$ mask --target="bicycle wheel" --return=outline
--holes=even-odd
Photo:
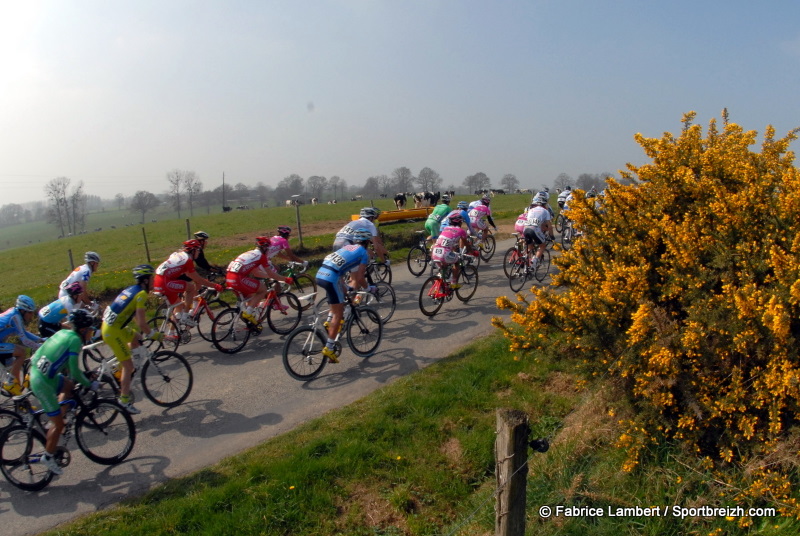
[[[213,322],[211,332],[213,345],[220,351],[224,353],[231,354],[238,352],[243,348],[249,339],[251,332],[247,323],[241,318],[239,309],[235,307],[231,307],[221,312]]]
[[[375,294],[367,293],[363,304],[376,310],[379,314],[384,324],[390,320],[396,308],[396,295],[392,286],[384,282],[380,282],[376,283],[376,290]]]
[[[193,372],[188,362],[181,354],[171,351],[160,351],[149,358],[142,367],[141,380],[144,393],[154,404],[164,407],[174,407],[184,402],[189,395],[193,385]]]
[[[445,299],[441,290],[442,279],[438,276],[430,276],[423,284],[419,296],[419,305],[420,309],[424,315],[431,317],[437,313],[444,303]]]
[[[374,275],[377,282],[384,282],[391,285],[392,279],[392,273],[391,266],[386,264],[380,263],[376,263],[372,265]]]
[[[561,214],[559,213],[556,217],[555,219],[554,226],[556,232],[560,233],[563,231],[565,222],[565,217]]]
[[[302,313],[302,307],[297,296],[290,292],[284,292],[277,295],[277,300],[271,303],[266,313],[267,323],[271,330],[277,334],[286,335],[296,328],[300,321]]]
[[[19,424],[23,424],[22,418],[18,414],[13,411],[1,408],[0,409],[0,434],[8,428],[14,425]]]
[[[571,223],[565,223],[562,234],[561,239],[561,243],[563,251],[569,251],[572,245],[573,235],[574,230]]]
[[[378,312],[369,307],[362,306],[355,309],[349,318],[345,327],[348,344],[353,352],[360,357],[371,357],[377,350],[382,340],[383,323]]]
[[[162,350],[176,350],[180,344],[182,339],[182,333],[177,324],[171,319],[167,319],[163,316],[156,316],[148,321],[148,325],[154,330],[162,331],[165,337],[160,341],[155,341],[151,339],[146,339],[141,342],[152,352],[156,352]]]
[[[0,471],[11,484],[20,489],[27,491],[37,491],[42,489],[50,483],[54,475],[42,462],[42,457],[45,452],[45,437],[36,429],[28,429],[26,425],[15,425],[8,428],[0,434]]]
[[[307,274],[302,274],[294,276],[294,282],[292,286],[292,291],[298,298],[300,302],[301,308],[304,311],[313,306],[314,302],[314,295],[317,291],[317,285],[314,278]]]
[[[322,350],[326,343],[327,334],[322,331],[311,326],[302,326],[293,331],[287,338],[283,348],[283,364],[288,374],[296,380],[305,381],[315,378],[322,371],[328,359],[322,354]]]
[[[523,287],[529,277],[527,267],[527,257],[519,257],[516,263],[511,269],[509,277],[509,286],[513,292],[519,292]]]
[[[511,247],[505,252],[503,263],[503,267],[504,273],[506,277],[510,277],[511,269],[516,262],[519,257],[519,252],[517,247]]]
[[[92,348],[85,348],[84,346],[81,356],[83,371],[88,372],[94,370],[106,359],[111,358],[113,354],[112,350],[105,343]]]
[[[493,257],[496,247],[496,242],[494,236],[490,234],[483,237],[480,250],[480,255],[481,259],[487,262]]]
[[[462,286],[454,291],[458,299],[463,302],[467,302],[475,293],[477,289],[479,279],[477,269],[473,266],[463,266],[459,277],[459,281]]]
[[[418,245],[416,245],[409,249],[407,260],[407,265],[411,274],[417,277],[421,276],[425,271],[430,260],[426,249]]]
[[[535,270],[534,275],[537,281],[541,282],[546,278],[549,272],[551,259],[550,252],[546,249],[545,249],[541,258],[540,258]]]
[[[102,465],[115,465],[126,459],[131,452],[135,443],[136,431],[132,417],[119,403],[112,399],[99,399],[93,404],[88,406],[77,415],[75,422],[75,437],[80,450],[91,460]]]
[[[220,299],[216,299],[207,302],[205,309],[201,309],[199,314],[194,319],[197,324],[197,330],[200,336],[205,340],[212,343],[211,329],[214,321],[220,312],[230,307],[228,303]]]

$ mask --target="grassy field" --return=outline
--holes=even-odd
[[[88,250],[98,251],[104,261],[90,282],[90,292],[104,294],[123,288],[131,282],[129,271],[134,265],[145,262],[158,265],[187,238],[187,218],[156,221],[137,226],[112,228],[104,227],[102,231],[0,251],[0,259],[6,271],[0,283],[0,305],[7,306],[19,294],[28,294],[41,304],[55,298],[58,285],[73,267],[83,263],[83,253]],[[195,214],[188,224],[191,231],[202,229],[212,235],[205,254],[213,263],[225,265],[243,251],[252,248],[254,237],[260,234],[273,234],[278,225],[290,225],[294,230],[291,241],[292,249],[299,250],[299,238],[296,227],[296,211],[292,206],[210,214]],[[322,256],[332,242],[334,233],[364,206],[369,206],[370,200],[329,205],[300,206],[301,223],[304,228],[304,245],[312,258]],[[385,225],[381,228],[394,248],[395,260],[399,260],[401,250],[413,243],[413,230],[423,228],[421,223]],[[529,195],[498,196],[492,203],[500,221],[509,221],[517,215],[529,200]],[[374,205],[382,210],[394,210],[394,205],[391,199],[374,200]],[[30,234],[40,223],[31,223]],[[472,200],[473,196],[455,198]]]
[[[575,372],[577,363],[568,358],[513,360],[503,339],[495,335],[472,345],[343,409],[337,410],[237,456],[183,478],[172,480],[143,496],[50,533],[61,535],[261,534],[270,535],[452,535],[469,536],[494,534],[494,464],[495,416],[497,408],[514,408],[528,413],[534,437],[548,437],[552,446],[545,455],[530,451],[527,493],[528,534],[617,536],[623,534],[675,535],[698,534],[797,534],[800,524],[794,519],[754,518],[751,527],[740,527],[738,518],[712,517],[539,517],[539,507],[556,505],[615,509],[639,506],[736,506],[718,504],[719,477],[690,462],[692,457],[671,446],[661,444],[633,474],[621,471],[624,455],[613,446],[620,432],[619,424],[631,411],[615,386],[601,379],[587,380]]]

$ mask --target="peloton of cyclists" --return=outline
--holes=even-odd
[[[369,230],[371,234],[371,242],[374,247],[376,254],[381,257],[382,262],[389,264],[390,262],[387,251],[380,237],[374,222],[379,217],[379,210],[373,207],[365,207],[360,210],[360,219],[349,222],[337,232],[333,245],[333,251],[335,252],[347,245],[355,244],[354,235],[356,230],[363,229]]]
[[[467,248],[467,252],[477,256],[478,252],[473,249],[471,243],[465,230],[460,227],[463,222],[463,216],[457,213],[449,216],[449,225],[443,229],[432,248],[432,262],[442,265],[452,265],[451,279],[450,284],[451,288],[456,289],[461,285],[457,283],[460,273],[460,267],[457,262],[459,258],[458,254],[461,248]]]
[[[535,245],[538,249],[533,260],[533,266],[535,267],[541,258],[546,245],[546,235],[553,239],[553,233],[550,214],[545,205],[545,201],[538,196],[533,199],[533,206],[527,212],[524,230],[524,236],[529,260],[533,254]]]

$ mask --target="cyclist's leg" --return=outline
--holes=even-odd
[[[139,347],[138,340],[132,342],[136,339],[134,330],[127,327],[121,329],[103,324],[101,333],[104,341],[109,347],[119,362],[122,369],[120,380],[120,401],[124,404],[130,403],[130,397],[132,376],[134,371],[134,366],[131,360],[132,355],[131,350],[132,343]]]

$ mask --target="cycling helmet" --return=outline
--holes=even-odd
[[[209,238],[209,234],[203,231],[199,231],[194,233],[194,237],[198,240],[208,240]]]
[[[587,199],[596,197],[596,192],[592,191],[591,191],[587,193],[585,197],[587,198]]]
[[[566,185],[568,186],[565,186],[565,190],[567,191],[571,191],[572,189],[570,185]]]
[[[264,236],[258,236],[260,237],[256,237],[256,245],[260,248],[262,248],[267,247],[271,245],[271,241],[270,237]]]
[[[491,200],[490,196],[486,195],[485,195],[481,198],[481,202],[485,205],[489,205],[491,201]]]
[[[462,210],[468,210],[469,206],[469,204],[465,201],[459,201],[457,205],[457,209]]]
[[[36,310],[36,306],[33,299],[26,295],[19,295],[16,301],[15,307],[19,310],[25,312],[32,312]]]
[[[155,271],[152,265],[146,264],[142,264],[135,266],[132,270],[134,277],[137,281],[150,276],[154,275]]]
[[[78,331],[85,328],[94,326],[94,318],[86,309],[74,309],[69,315],[68,319],[73,328],[74,331]]]
[[[85,253],[84,260],[85,263],[94,262],[100,262],[100,256],[96,252],[90,251]]]
[[[352,236],[352,240],[355,242],[369,242],[372,238],[372,233],[367,229],[360,228],[356,229]]]
[[[365,218],[378,218],[379,212],[376,208],[372,207],[365,207],[360,210],[360,217]]]
[[[74,297],[82,293],[83,289],[79,282],[73,282],[64,289],[68,293],[70,297]]]
[[[278,236],[279,235],[284,238],[288,238],[292,230],[290,227],[286,226],[279,226],[277,229]]]
[[[450,225],[459,226],[463,223],[463,218],[460,214],[456,213],[458,214],[454,214],[449,217],[449,223]]]
[[[444,203],[449,204],[451,200],[451,196],[449,194],[445,194],[441,196],[441,201]]]
[[[202,245],[199,240],[195,239],[191,239],[183,242],[183,249],[187,252],[191,252],[196,250],[201,249]]]

